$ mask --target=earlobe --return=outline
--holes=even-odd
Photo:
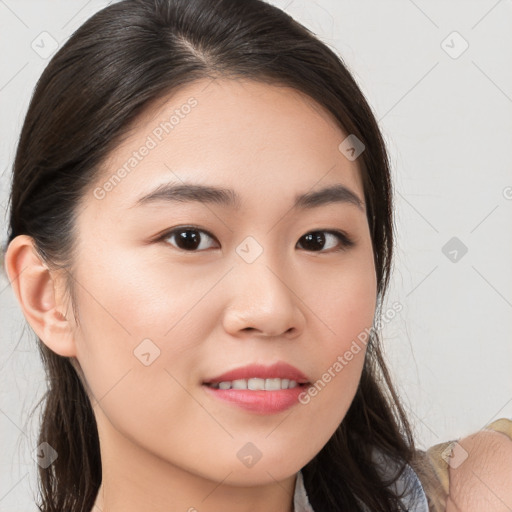
[[[12,240],[8,247],[5,257],[5,268],[15,295],[21,307],[25,317],[36,334],[51,350],[60,355],[67,357],[76,357],[76,351],[71,321],[70,323],[63,312],[67,309],[63,301],[63,293],[58,293],[62,288],[62,282],[57,277],[56,273],[50,270],[36,251],[33,239],[26,235],[19,235]]]

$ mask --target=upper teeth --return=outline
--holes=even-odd
[[[252,378],[248,379],[240,379],[232,381],[226,381],[210,384],[211,387],[225,390],[226,389],[238,389],[261,390],[276,390],[294,388],[299,384],[296,381],[288,379],[272,378],[268,379],[256,378]]]

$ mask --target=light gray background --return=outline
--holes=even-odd
[[[396,194],[397,251],[389,304],[398,299],[404,310],[385,327],[385,348],[397,386],[405,402],[421,448],[469,434],[501,416],[512,418],[512,321],[512,175],[511,171],[512,97],[512,4],[510,0],[451,1],[401,0],[389,1],[321,0],[272,1],[305,24],[344,58],[374,110],[390,150]],[[37,414],[30,423],[27,415],[46,389],[33,334],[27,325],[4,275],[0,283],[0,454],[0,511],[32,511],[36,479],[32,453],[36,446]],[[61,45],[78,26],[108,1],[0,0],[0,171],[1,239],[5,239],[7,196],[15,145],[33,88],[47,62],[30,47],[46,31]],[[442,249],[453,236],[468,248],[467,254],[449,252],[454,248]],[[458,56],[466,40],[470,47]]]

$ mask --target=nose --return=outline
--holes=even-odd
[[[229,303],[226,307],[223,319],[224,329],[233,336],[242,336],[244,332],[253,338],[255,334],[259,336],[293,338],[299,335],[303,330],[305,322],[303,311],[304,304],[296,291],[297,283],[291,269],[284,271],[282,267],[270,266],[268,259],[262,257],[252,264],[240,263],[231,274],[228,287]]]

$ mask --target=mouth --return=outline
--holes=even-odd
[[[298,403],[300,394],[311,385],[307,377],[296,368],[282,361],[271,366],[251,365],[233,370],[204,381],[202,385],[209,395],[235,406],[251,412],[262,414],[271,414],[280,412]]]
[[[207,386],[219,389],[262,390],[273,391],[283,389],[292,389],[298,386],[309,384],[309,381],[305,374],[295,367],[287,363],[281,361],[268,366],[260,364],[253,364],[237,368],[206,380],[202,383]]]
[[[290,389],[302,386],[303,387],[309,385],[309,382],[299,382],[285,378],[268,378],[266,379],[254,377],[247,379],[238,379],[231,381],[227,381],[204,383],[207,386],[216,389],[227,390],[231,389],[238,390],[267,391],[274,391]]]

